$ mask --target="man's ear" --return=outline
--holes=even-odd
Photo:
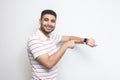
[[[41,17],[38,22],[41,26]]]

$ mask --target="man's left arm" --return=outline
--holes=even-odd
[[[95,41],[93,38],[83,38],[75,36],[62,36],[60,43],[61,42],[66,42],[71,40],[75,40],[73,41],[77,44],[84,44],[84,43],[89,46],[91,47],[95,47],[96,46]]]

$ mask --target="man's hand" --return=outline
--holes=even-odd
[[[75,41],[73,40],[71,40],[64,43],[64,45],[68,48],[72,48],[70,49],[74,48],[75,44]]]
[[[96,46],[95,41],[94,39],[90,38],[89,38],[86,44],[91,47],[95,47]]]

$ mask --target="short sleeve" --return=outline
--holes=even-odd
[[[53,39],[55,43],[56,44],[60,43],[62,36],[58,34],[54,34],[54,38]]]
[[[47,53],[47,49],[45,45],[44,47],[44,45],[38,38],[35,38],[31,39],[28,43],[28,48],[29,50],[32,54],[34,58],[34,59],[43,54]]]

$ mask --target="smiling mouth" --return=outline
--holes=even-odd
[[[52,30],[53,28],[49,26],[46,26],[47,31],[48,30]]]

